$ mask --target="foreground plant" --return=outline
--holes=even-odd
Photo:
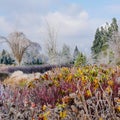
[[[120,76],[120,71],[119,67],[113,69],[113,68],[93,66],[86,66],[81,68],[68,68],[64,67],[60,69],[61,68],[56,68],[51,71],[44,73],[39,79],[35,79],[22,87],[17,85],[13,87],[6,83],[5,86],[2,82],[0,85],[0,116],[2,120],[23,120],[21,119],[34,120],[77,120],[75,119],[82,120],[119,120],[120,116],[120,85],[118,81]]]

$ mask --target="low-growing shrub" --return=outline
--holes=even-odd
[[[74,119],[81,120],[119,120],[120,116],[120,85],[119,81],[120,73],[120,68],[118,67],[111,68],[106,66],[85,66],[80,68],[76,67],[69,68],[65,67],[59,68],[55,68],[41,75],[40,78],[36,78],[27,84],[22,87],[20,86],[16,86],[12,87],[12,86],[6,84],[0,83],[0,119],[5,120],[7,119],[12,120],[21,119],[47,120],[76,120]]]

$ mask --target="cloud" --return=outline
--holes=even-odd
[[[100,23],[100,21],[96,22],[98,20],[93,20],[89,18],[89,16],[87,12],[83,10],[84,11],[82,11],[75,15],[65,14],[61,12],[57,11],[55,12],[49,12],[48,14],[40,16],[39,14],[23,14],[18,16],[17,19],[16,24],[13,26],[18,30],[24,32],[28,38],[41,44],[42,48],[44,48],[45,39],[46,33],[46,26],[45,19],[47,19],[50,25],[51,25],[56,28],[57,31],[58,29],[58,48],[63,47],[61,46],[65,43],[69,45],[73,52],[74,47],[77,45],[80,49],[82,51],[87,52],[90,50],[90,46],[93,39],[92,36],[94,34],[95,28],[97,26],[93,25],[96,23],[96,24]],[[6,19],[1,19],[0,22],[1,23],[0,26],[4,32],[6,32],[9,34],[13,29],[12,30],[8,28],[12,28],[11,24],[13,24],[12,22],[8,22],[8,20]]]
[[[73,50],[76,45],[82,50],[82,51],[90,53],[90,47],[92,42],[94,38],[93,38],[95,30],[96,30],[96,26],[94,26],[102,21],[100,19],[100,21],[96,19],[90,19],[88,13],[84,10],[82,10],[77,13],[79,14],[73,15],[72,15],[60,12],[59,11],[55,12],[49,13],[45,16],[43,16],[43,21],[45,17],[51,26],[52,24],[55,28],[56,27],[56,25],[59,30],[58,37],[58,41],[60,48],[61,46],[61,44],[67,43],[72,49]],[[42,31],[46,30],[44,28],[46,27],[42,27],[41,30]]]
[[[72,4],[64,5],[61,7],[60,8],[59,12],[60,11],[63,13],[65,13],[73,16],[78,14],[79,12],[83,10],[81,6],[80,5],[75,3],[70,3]]]
[[[0,7],[3,13],[5,13],[6,14],[0,16],[0,29],[1,33],[5,33],[8,34],[14,30],[15,29],[16,29],[25,33],[28,38],[41,44],[41,46],[44,46],[46,33],[46,25],[45,21],[47,18],[47,21],[57,29],[58,29],[58,42],[59,48],[65,43],[69,45],[73,51],[76,44],[82,51],[83,51],[91,53],[90,52],[90,47],[92,42],[94,38],[93,37],[96,29],[96,25],[97,27],[105,22],[101,19],[96,19],[90,18],[90,17],[87,11],[82,8],[81,6],[74,3],[72,3],[66,6],[61,7],[62,5],[60,1],[61,0],[43,0],[45,1],[37,0],[22,0],[18,1],[14,0],[8,1],[10,0],[0,0],[0,3],[1,1]],[[54,9],[54,7],[59,7],[56,9]],[[52,9],[49,8],[52,6]],[[53,6],[51,5],[54,4]]]
[[[0,16],[0,31],[1,33],[10,32],[11,31],[13,27],[12,24],[9,23],[5,18]]]
[[[58,12],[50,13],[46,16],[45,17],[49,22],[51,24],[59,24],[60,30],[62,32],[59,32],[63,35],[67,35],[65,36],[77,34],[80,30],[81,28],[81,31],[85,29],[87,25],[86,20],[87,22],[88,17],[87,13],[83,11],[82,12],[75,16],[74,17],[69,15],[66,15],[62,13]]]

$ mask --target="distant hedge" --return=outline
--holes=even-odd
[[[19,70],[23,72],[24,73],[33,73],[38,72],[43,73],[47,71],[53,69],[51,68],[62,67],[71,67],[71,65],[51,65],[45,64],[47,65],[43,65],[31,66],[15,66],[17,67],[11,66],[6,69],[7,72],[12,73]]]

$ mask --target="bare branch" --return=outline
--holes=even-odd
[[[120,62],[119,60],[120,56],[120,32],[118,31],[119,32],[114,32],[111,39],[110,38],[108,45],[109,43],[109,47],[110,51],[112,51],[113,56],[114,54],[114,59],[112,60],[115,65],[117,62]]]
[[[49,57],[49,61],[50,60],[49,62],[52,64],[55,64],[56,63],[57,53],[57,40],[58,32],[55,28],[55,26],[50,25],[50,24],[46,19],[46,27],[47,35],[46,33],[47,38],[46,39],[46,44],[45,42],[46,46],[47,53]]]
[[[0,43],[8,42],[8,39],[6,37],[2,36],[0,36]]]

